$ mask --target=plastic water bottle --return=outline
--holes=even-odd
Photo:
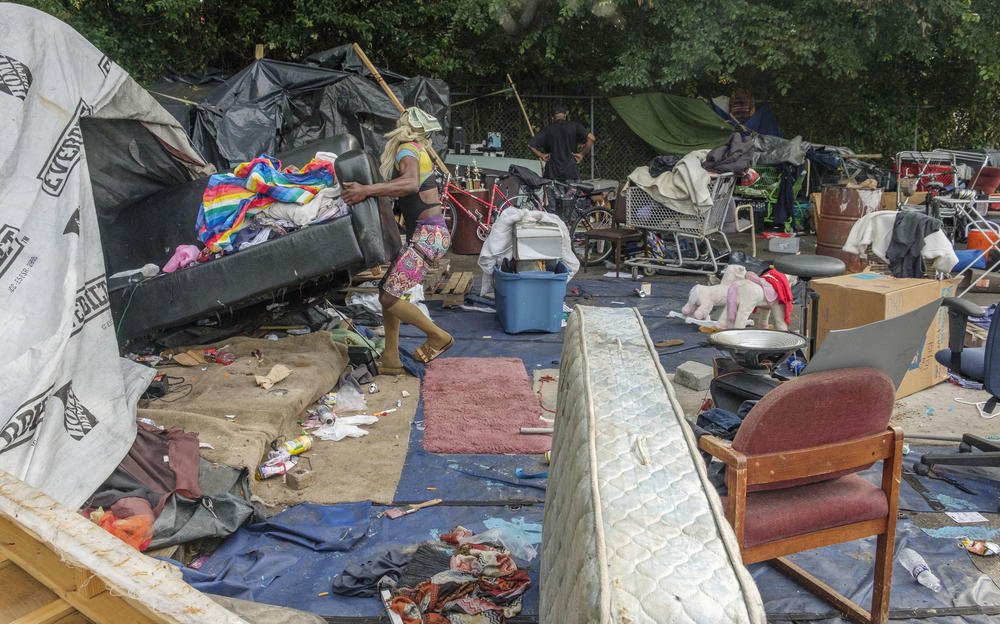
[[[909,548],[902,548],[898,556],[899,561],[919,583],[935,592],[939,592],[942,588],[939,579],[930,570],[928,565],[920,554]]]

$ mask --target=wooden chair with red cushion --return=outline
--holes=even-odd
[[[786,382],[764,396],[747,416],[732,443],[710,436],[701,436],[699,447],[725,463],[728,495],[723,498],[726,515],[735,532],[745,564],[765,561],[856,621],[870,623],[887,623],[902,454],[902,431],[889,422],[895,397],[895,387],[887,375],[872,368],[846,368],[807,375]],[[877,536],[871,611],[867,611],[784,557],[794,553],[871,536]],[[881,487],[854,474],[882,460]]]
[[[585,250],[585,256],[583,260],[583,269],[585,273],[589,264],[591,240],[600,240],[609,242],[615,245],[615,264],[616,278],[620,274],[622,255],[622,248],[625,243],[642,241],[645,249],[645,235],[644,231],[623,227],[626,220],[625,190],[625,183],[621,183],[618,187],[612,207],[612,218],[611,227],[590,229],[583,234],[583,242]]]

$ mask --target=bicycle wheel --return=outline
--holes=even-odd
[[[441,205],[442,215],[445,221],[447,231],[448,231],[451,238],[454,239],[458,215],[458,211],[452,204],[450,200],[442,198]]]
[[[521,194],[509,198],[500,204],[499,209],[501,211],[509,207],[527,210],[541,210],[541,203],[539,199],[533,195],[527,194]]]
[[[584,234],[592,230],[612,228],[613,222],[612,212],[604,208],[595,208],[576,218],[570,229],[573,242],[572,244],[574,253],[582,263],[586,256],[586,249],[584,245]],[[602,263],[613,251],[614,245],[611,241],[591,239],[589,243],[589,266],[594,266]]]

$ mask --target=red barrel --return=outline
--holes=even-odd
[[[452,218],[456,220],[451,249],[453,253],[463,255],[477,255],[482,251],[483,242],[477,235],[477,223],[472,219],[461,209],[454,209],[454,214]],[[454,192],[453,196],[470,212],[479,216],[482,221],[486,220],[487,208],[462,192]],[[471,195],[484,201],[489,202],[489,192],[485,190],[466,191]],[[496,219],[498,213],[494,212],[492,220]]]
[[[844,252],[842,248],[855,222],[866,214],[881,209],[882,189],[857,189],[840,186],[828,186],[823,190],[817,217],[817,254],[838,258],[844,262],[848,272],[860,272],[866,266],[857,255]]]

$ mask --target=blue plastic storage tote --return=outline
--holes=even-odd
[[[557,333],[561,331],[563,302],[566,292],[566,286],[569,275],[567,267],[559,262],[554,271],[531,271],[516,273],[508,273],[495,266],[493,273],[496,307],[498,318],[506,333],[518,333],[531,331]]]

